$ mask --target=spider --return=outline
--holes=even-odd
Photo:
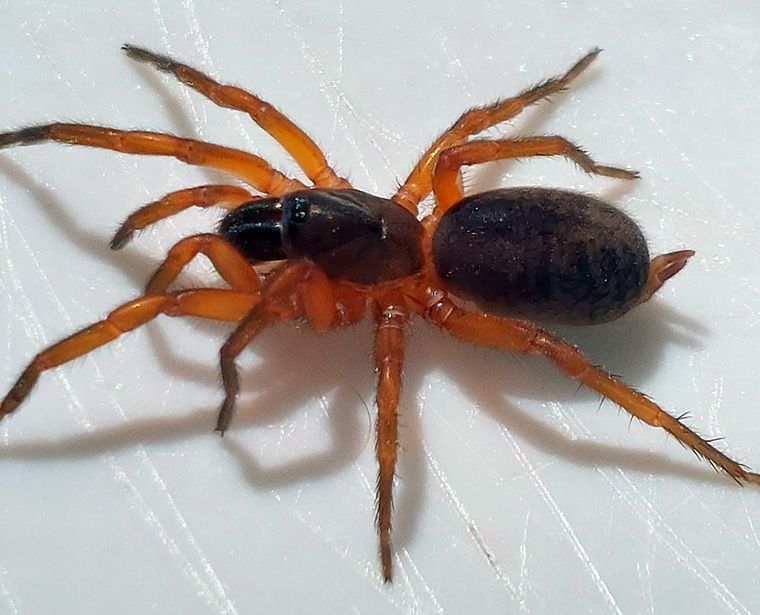
[[[185,163],[219,169],[249,184],[256,192],[234,185],[205,185],[173,192],[129,215],[110,242],[113,249],[122,248],[138,231],[192,206],[228,208],[217,234],[199,234],[183,239],[171,248],[140,297],[118,307],[105,318],[38,353],[0,403],[0,419],[13,412],[31,392],[40,374],[108,343],[160,315],[208,318],[237,324],[219,352],[224,396],[215,429],[223,434],[231,422],[239,389],[236,358],[263,328],[280,320],[297,319],[320,331],[356,323],[370,310],[376,322],[374,360],[377,373],[376,457],[379,463],[376,518],[383,580],[392,578],[391,513],[406,323],[414,313],[462,340],[513,352],[542,354],[564,372],[650,425],[661,428],[739,483],[760,484],[760,476],[733,460],[646,397],[591,363],[576,349],[534,324],[530,320],[590,324],[613,320],[650,298],[666,281],[681,270],[694,252],[682,250],[651,258],[641,229],[619,209],[583,193],[533,187],[500,189],[467,196],[462,194],[461,168],[494,160],[563,155],[591,174],[629,180],[639,176],[633,171],[598,164],[579,148],[558,135],[480,141],[471,137],[514,117],[526,107],[566,88],[600,53],[593,49],[563,74],[497,103],[467,111],[429,147],[398,191],[388,200],[358,190],[333,170],[314,141],[270,104],[239,88],[221,84],[189,66],[133,45],[123,46],[129,57],[171,74],[218,105],[246,112],[293,157],[312,185],[283,175],[258,156],[232,148],[163,134],[66,123],[38,125],[0,134],[0,148],[49,140],[134,154],[171,156]],[[230,287],[167,290],[186,265],[198,254],[204,254]],[[418,204],[432,192],[436,200],[433,212],[419,220]],[[271,261],[279,263],[263,272],[256,266]],[[465,309],[463,300],[475,303],[479,309]]]

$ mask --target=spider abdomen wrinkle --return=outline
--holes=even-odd
[[[436,272],[450,290],[461,297],[475,302],[488,311],[550,322],[590,324],[613,320],[626,312],[640,301],[648,278],[650,259],[645,239],[637,224],[617,208],[588,195],[552,189],[532,188],[515,188],[490,191],[465,198],[443,215],[432,241],[433,259]]]

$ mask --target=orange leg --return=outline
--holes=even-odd
[[[261,283],[259,276],[248,261],[242,256],[238,250],[222,237],[212,234],[200,234],[182,239],[170,249],[165,260],[151,278],[146,288],[146,294],[151,295],[164,293],[173,280],[177,277],[185,266],[198,254],[204,254],[211,262],[219,274],[230,286],[234,290],[256,295],[260,289]]]
[[[247,112],[253,120],[276,140],[296,161],[310,180],[318,187],[327,188],[351,188],[350,184],[344,179],[338,176],[328,164],[325,156],[316,144],[306,134],[284,115],[268,103],[248,92],[237,87],[220,84],[201,72],[166,56],[155,54],[147,50],[127,44],[123,48],[131,59],[151,64],[159,70],[171,73],[180,81],[196,90],[220,106]]]
[[[433,214],[438,217],[464,197],[459,180],[461,166],[478,164],[496,160],[542,156],[563,156],[569,158],[588,173],[623,179],[634,179],[638,177],[637,173],[620,168],[598,165],[579,148],[562,137],[554,136],[539,136],[517,139],[495,140],[478,140],[457,146],[440,153],[433,174],[432,182],[437,204]]]
[[[104,319],[55,344],[37,355],[25,370],[0,404],[0,419],[14,411],[29,394],[41,373],[86,354],[162,314],[170,316],[192,316],[227,321],[237,321],[252,309],[258,299],[257,294],[221,289],[194,289],[169,294],[144,296],[118,307]]]
[[[404,326],[409,316],[404,298],[397,292],[388,292],[375,300],[375,317],[377,326],[375,340],[375,363],[378,374],[377,397],[377,430],[376,453],[379,465],[377,492],[377,521],[382,569],[385,582],[390,582],[392,574],[391,527],[392,497],[393,482],[396,464],[398,437],[398,408],[401,386],[402,369],[404,357]]]
[[[337,313],[334,294],[331,287],[332,283],[319,268],[308,262],[302,261],[294,263],[286,263],[268,277],[261,291],[261,299],[242,320],[220,350],[220,364],[225,397],[219,413],[216,430],[223,434],[229,426],[233,417],[235,404],[239,390],[239,379],[235,360],[242,351],[265,326],[280,320],[304,316],[311,326],[318,330],[324,330],[333,326],[336,322]]]
[[[129,215],[115,234],[110,245],[111,249],[117,250],[122,248],[133,238],[134,234],[152,224],[193,206],[204,208],[215,206],[233,208],[256,199],[250,192],[239,187],[228,185],[205,185],[198,187],[176,191],[165,196],[159,200],[146,205]]]
[[[368,297],[368,291],[367,287],[346,282],[340,281],[332,281],[332,289],[335,297],[336,315],[336,326],[343,326],[355,323],[363,318],[367,309]]]
[[[286,177],[274,169],[260,157],[235,149],[190,139],[181,138],[161,133],[138,131],[128,131],[90,125],[55,123],[50,125],[33,126],[12,132],[0,133],[0,149],[15,144],[27,144],[47,140],[102,148],[130,154],[170,156],[191,165],[211,167],[227,172],[244,180],[261,192],[274,196],[306,188],[301,182]]]
[[[679,419],[667,413],[645,396],[627,386],[601,369],[590,364],[586,358],[575,348],[528,322],[468,312],[458,307],[441,291],[427,289],[420,302],[427,305],[424,315],[440,327],[458,338],[499,349],[525,353],[541,353],[554,363],[568,376],[577,380],[616,403],[632,415],[653,426],[663,428],[680,442],[740,483],[746,482],[760,485],[760,475],[750,472],[741,465],[718,450],[709,442],[684,425]]]
[[[488,106],[473,109],[466,112],[430,146],[404,183],[392,199],[416,215],[418,203],[432,191],[432,175],[437,157],[445,150],[465,142],[467,138],[514,117],[526,107],[538,101],[567,88],[571,81],[587,68],[599,53],[600,49],[595,49],[583,57],[566,73],[560,77],[549,79],[529,89],[515,97],[505,99]]]

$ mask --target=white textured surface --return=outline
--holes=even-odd
[[[542,361],[478,350],[443,337],[421,322],[411,329],[402,412],[402,447],[395,513],[396,579],[391,588],[381,584],[374,526],[371,329],[367,324],[322,336],[284,326],[264,334],[244,361],[246,395],[234,428],[222,442],[210,432],[220,398],[215,355],[228,327],[164,320],[73,364],[44,375],[27,405],[0,426],[0,613],[512,613],[760,613],[760,489],[738,489],[662,434],[643,426],[564,378]],[[757,178],[760,165],[760,12],[756,2],[520,2],[428,2],[414,9],[394,0],[370,10],[358,2],[148,2],[61,3],[1,0],[0,129],[60,119],[175,132],[252,149],[293,174],[296,166],[246,117],[214,107],[170,80],[130,63],[118,49],[129,41],[171,54],[227,81],[251,88],[290,115],[325,147],[334,165],[363,189],[389,194],[427,144],[466,107],[491,101],[562,71],[593,45],[606,50],[573,91],[531,111],[501,132],[559,133],[583,145],[601,162],[637,168],[643,179],[633,186],[585,176],[563,161],[530,161],[472,174],[474,185],[533,183],[582,189],[615,201],[640,220],[656,252],[692,247],[698,254],[656,300],[618,324],[565,333],[592,357],[675,412],[691,411],[691,423],[741,460],[760,468],[758,351],[760,347]],[[107,250],[109,235],[130,210],[173,189],[208,181],[214,175],[172,162],[48,144],[0,153],[0,387],[5,391],[35,351],[134,296],[164,252],[177,238],[212,226],[215,216],[188,212],[117,253]],[[210,276],[200,267],[191,282]]]

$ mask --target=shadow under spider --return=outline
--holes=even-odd
[[[374,410],[369,421],[362,400],[374,407],[374,376],[371,359],[372,324],[368,319],[356,326],[322,334],[284,322],[264,332],[252,346],[264,363],[242,371],[242,396],[232,428],[220,443],[238,462],[242,476],[254,489],[270,488],[305,482],[335,473],[353,463],[367,447],[374,446]],[[507,355],[460,342],[415,319],[409,333],[400,416],[400,449],[394,518],[394,543],[402,549],[414,536],[429,477],[422,442],[421,408],[414,406],[416,393],[422,389],[429,373],[438,369],[472,400],[473,404],[531,446],[579,466],[616,468],[655,475],[678,476],[701,482],[725,484],[727,479],[696,462],[675,462],[663,454],[569,438],[538,417],[517,408],[507,400],[516,397],[582,404],[598,396],[578,386],[540,357]],[[140,445],[155,445],[198,437],[214,437],[215,408],[197,408],[180,416],[132,419],[127,423],[53,441],[14,442],[0,449],[0,459],[50,459],[92,456]],[[578,329],[577,341],[593,360],[625,374],[628,381],[641,382],[658,364],[663,344],[676,343],[694,346],[696,342],[668,328],[657,302],[640,307],[641,315],[592,329]],[[328,397],[329,445],[327,451],[298,457],[270,468],[261,463],[241,435],[246,428],[276,423],[317,396]],[[158,354],[167,378],[186,378],[188,366],[192,375],[218,388],[217,365],[198,365],[165,349],[170,346],[159,344],[162,349]],[[602,411],[627,430],[627,420],[609,404]],[[505,469],[514,461],[507,455],[504,460]]]

